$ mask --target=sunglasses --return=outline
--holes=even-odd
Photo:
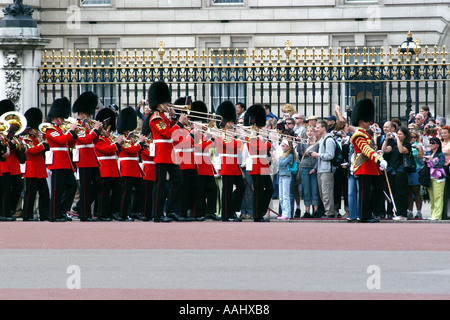
[[[294,123],[290,122],[286,122],[287,125],[292,125]]]
[[[415,136],[411,136],[411,138],[417,139],[417,137]]]
[[[432,143],[433,145],[438,143],[434,142],[430,142],[430,146]]]

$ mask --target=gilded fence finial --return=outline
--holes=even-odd
[[[291,46],[290,48],[291,42],[292,41],[288,40],[284,43],[286,47],[285,46],[284,50],[286,57],[286,63],[289,64],[289,58],[292,51]]]

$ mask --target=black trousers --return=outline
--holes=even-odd
[[[154,181],[149,180],[145,180],[143,181],[144,185],[144,207],[143,211],[144,217],[150,219],[152,218],[153,202],[153,191]]]
[[[197,218],[200,217],[204,217],[207,215],[212,215],[216,213],[217,199],[218,190],[217,189],[217,185],[214,176],[205,176],[199,175],[198,178],[199,182],[199,186],[195,194],[195,198],[196,198],[194,207],[193,216]]]
[[[1,200],[2,201],[3,217],[10,217],[14,213],[22,193],[23,187],[23,182],[22,175],[10,175],[10,173],[3,173],[2,180],[2,184],[3,194]]]
[[[94,201],[97,197],[99,188],[100,178],[100,172],[98,167],[90,167],[86,168],[78,168],[80,182],[79,191],[80,195],[79,208],[79,216],[80,220],[85,220],[92,217],[92,212],[91,208]]]
[[[181,212],[181,205],[182,201],[181,197],[183,178],[179,165],[175,164],[157,163],[155,166],[155,180],[153,188],[153,207],[152,214],[153,218],[161,218],[164,214],[164,208],[166,205],[166,213],[175,213],[179,215]],[[170,178],[166,184],[166,177],[168,173]]]
[[[348,170],[340,168],[337,168],[334,174],[334,201],[336,212],[339,212],[339,209],[341,209],[341,202],[342,196],[344,199],[344,209],[348,210]]]
[[[359,183],[359,211],[359,218],[363,221],[367,220],[372,219],[372,213],[377,214],[378,210],[377,202],[382,195],[382,183],[381,176],[369,175],[358,175]]]
[[[120,178],[110,177],[106,177],[100,179],[100,190],[98,196],[98,213],[99,217],[104,218],[112,218],[113,213],[119,212],[120,205],[121,199],[121,185]]]
[[[253,216],[254,220],[262,219],[266,213],[268,209],[272,197],[273,191],[273,183],[270,175],[251,175],[253,184]]]
[[[186,169],[181,171],[183,179],[182,188],[182,199],[181,216],[188,217],[188,210],[193,214],[195,205],[196,195],[199,191],[199,178],[198,173],[196,169]]]
[[[139,207],[135,202],[139,202],[143,201],[144,191],[142,187],[142,178],[138,177],[122,177],[122,192],[120,210],[120,216],[123,218],[127,218],[130,213],[139,213],[137,212],[129,212],[135,210]],[[132,200],[132,195],[133,191],[135,193]]]
[[[34,211],[34,206],[37,194],[39,192],[39,198],[38,205],[40,220],[49,220],[50,193],[47,182],[47,178],[25,178],[25,189],[23,203],[23,219],[33,219]]]
[[[74,173],[71,169],[55,169],[51,171],[51,182],[50,213],[49,217],[51,220],[63,218],[70,209],[74,199],[77,188],[77,184]]]
[[[222,175],[222,220],[233,218],[236,216],[236,212],[240,211],[241,206],[245,191],[245,184],[242,175]]]
[[[394,174],[390,175],[389,180],[390,178],[390,184],[393,195],[396,208],[397,211],[396,214],[402,216],[407,217],[408,201],[408,195],[407,191],[408,181],[408,176],[406,172],[402,171],[398,171]]]

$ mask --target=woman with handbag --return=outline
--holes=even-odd
[[[297,151],[300,158],[301,156],[300,166],[300,173],[305,211],[303,218],[311,218],[311,205],[313,208],[313,216],[317,212],[320,201],[317,178],[317,159],[310,157],[310,151],[318,152],[319,146],[315,136],[315,128],[312,126],[307,126],[306,131],[307,141],[297,145]]]
[[[396,216],[394,215],[393,220],[403,221],[407,219],[408,199],[407,188],[404,187],[408,185],[408,176],[405,169],[411,165],[411,163],[404,163],[413,158],[410,157],[411,151],[410,136],[409,129],[402,127],[400,127],[397,132],[390,135],[387,138],[383,143],[382,150],[385,153],[391,153],[390,163],[389,161],[388,169],[391,173],[391,178],[389,182],[392,190],[395,204],[397,211]],[[395,139],[395,144],[391,146],[387,142],[391,139]]]
[[[442,219],[448,219],[449,215],[450,207],[450,126],[447,125],[442,127],[440,132],[441,134],[442,147],[442,151],[445,156],[445,160],[444,169],[446,173],[445,195],[444,200],[444,208],[442,216]]]
[[[410,130],[411,145],[412,149],[412,154],[415,161],[416,166],[416,170],[414,172],[408,173],[408,218],[413,217],[413,207],[415,203],[417,212],[415,216],[416,219],[421,219],[422,217],[421,208],[422,210],[422,197],[420,191],[421,185],[419,181],[419,175],[418,173],[421,168],[422,159],[423,155],[423,148],[421,144],[421,136],[418,131]]]
[[[430,139],[430,151],[425,154],[424,159],[425,163],[430,169],[431,185],[428,189],[430,195],[431,209],[431,215],[430,220],[441,220],[444,204],[445,178],[445,173],[444,169],[445,161],[445,156],[442,150],[442,146],[441,141],[438,137],[434,137]]]

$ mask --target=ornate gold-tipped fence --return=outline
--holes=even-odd
[[[93,90],[108,104],[116,103],[120,106],[137,104],[140,99],[145,98],[149,85],[156,80],[164,80],[170,85],[174,100],[180,96],[189,95],[195,99],[207,102],[213,110],[222,100],[243,101],[247,104],[267,103],[278,107],[278,113],[282,104],[289,103],[295,105],[300,113],[328,116],[336,104],[351,105],[362,96],[372,97],[376,101],[378,118],[382,119],[406,115],[411,110],[418,110],[420,105],[426,104],[438,114],[445,115],[445,106],[448,101],[446,90],[447,81],[450,77],[450,69],[447,60],[449,53],[445,47],[421,48],[418,40],[414,51],[402,52],[401,48],[374,48],[291,48],[291,41],[285,41],[285,48],[269,49],[184,49],[169,49],[161,42],[158,49],[144,50],[62,50],[44,51],[40,72],[41,103],[46,107],[58,96],[67,96],[71,99],[86,90]]]

